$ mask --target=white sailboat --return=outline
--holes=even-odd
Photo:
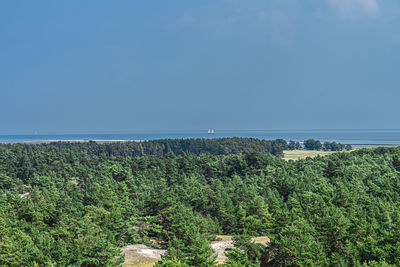
[[[208,134],[214,134],[214,129],[208,129]]]

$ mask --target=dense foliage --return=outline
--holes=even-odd
[[[263,140],[252,138],[243,138],[233,137],[235,138],[189,139],[167,139],[143,141],[106,143],[98,144],[92,141],[85,143],[78,143],[58,142],[47,144],[42,144],[40,149],[49,151],[62,152],[65,150],[73,151],[75,153],[81,153],[84,151],[90,156],[98,156],[105,154],[115,156],[131,157],[149,155],[164,155],[170,153],[177,155],[181,155],[185,153],[191,153],[197,155],[204,153],[209,153],[213,155],[239,154],[249,152],[257,152],[265,154],[282,155],[283,150],[288,149],[287,142],[281,139],[273,140]]]
[[[368,265],[373,266],[400,265],[400,148],[363,149],[349,153],[337,153],[327,156],[287,162],[281,158],[254,152],[227,155],[193,154],[129,157],[106,152],[95,154],[108,145],[89,144],[13,145],[0,145],[0,265],[49,265],[114,266],[122,263],[118,248],[124,245],[138,243],[151,244],[156,240],[169,251],[158,266],[211,266],[216,263],[209,244],[215,234],[233,234],[237,248],[229,252],[226,266],[255,266],[268,264],[274,266],[309,266],[314,265],[349,266]],[[268,235],[271,241],[268,247],[252,243],[249,236]],[[122,152],[124,144],[118,144]]]
[[[319,141],[311,139],[304,141],[304,146],[300,142],[290,141],[288,142],[282,139],[270,140],[262,140],[254,138],[244,138],[235,137],[231,138],[195,139],[167,139],[143,141],[105,143],[101,144],[91,141],[84,143],[55,142],[53,143],[40,145],[40,150],[55,153],[61,153],[68,151],[79,154],[85,153],[89,156],[97,156],[104,155],[113,156],[132,157],[150,155],[164,155],[171,153],[178,155],[191,153],[197,155],[204,153],[208,153],[212,155],[217,155],[238,154],[250,152],[256,152],[264,154],[270,154],[278,156],[282,156],[284,150],[293,150],[297,149],[314,150],[320,150],[322,149],[336,151],[345,150],[350,150],[352,146],[333,142],[325,142],[323,147]],[[319,143],[318,147],[307,145],[310,143]],[[3,145],[11,149],[17,145]]]

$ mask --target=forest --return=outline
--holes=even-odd
[[[48,144],[44,143],[40,145],[41,150],[52,151],[56,153],[68,150],[78,154],[84,151],[90,156],[99,156],[103,154],[115,156],[132,157],[148,155],[163,155],[171,153],[179,155],[191,153],[197,155],[204,153],[208,153],[212,155],[216,155],[239,154],[249,152],[258,152],[264,154],[270,154],[278,156],[282,156],[284,150],[313,150],[340,151],[344,150],[348,151],[352,149],[351,145],[346,145],[334,142],[325,142],[322,144],[319,140],[309,139],[301,143],[290,140],[289,142],[282,139],[270,140],[265,140],[253,138],[243,138],[235,137],[231,138],[221,138],[203,139],[199,138],[185,139],[167,139],[143,141],[103,143],[99,143],[91,141],[85,143],[55,142]],[[11,143],[7,145],[3,144],[5,146],[12,147]]]
[[[164,140],[140,143],[98,144],[93,142],[80,144],[60,143],[38,145],[0,144],[0,266],[119,266],[124,260],[119,247],[130,244],[143,244],[152,245],[155,241],[168,252],[155,266],[217,266],[210,244],[217,234],[234,235],[236,248],[226,253],[228,258],[223,266],[400,266],[400,148],[370,148],[287,162],[280,157],[282,149],[289,149],[290,142],[237,138],[220,140]],[[250,236],[268,236],[271,242],[266,246],[251,242]],[[327,143],[319,149],[332,149]]]

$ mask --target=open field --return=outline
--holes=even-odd
[[[314,157],[319,156],[317,155],[324,156],[329,155],[335,153],[335,151],[324,151],[306,150],[285,150],[284,152],[283,150],[285,160],[294,160],[301,159],[309,157],[313,158]]]

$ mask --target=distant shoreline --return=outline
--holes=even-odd
[[[206,130],[200,131],[173,131],[163,132],[159,131],[147,132],[142,131],[127,133],[123,132],[119,133],[75,133],[41,134],[0,135],[0,143],[5,144],[45,144],[61,142],[66,143],[83,143],[94,142],[106,144],[115,143],[138,142],[169,139],[197,139],[202,138],[206,139],[239,137],[237,138],[253,138],[263,140],[273,140],[282,139],[288,141],[293,140],[301,143],[305,140],[310,139],[318,140],[322,143],[327,142],[334,142],[346,145],[348,144],[354,147],[400,147],[400,129],[395,131],[351,131],[347,130],[339,131],[317,131],[285,131],[216,131],[215,134],[208,134]]]
[[[349,145],[356,146],[393,146],[391,147],[396,146],[400,146],[400,144],[375,144],[365,143],[361,143],[353,144],[349,143]],[[346,145],[348,143],[342,143]]]
[[[15,143],[32,144],[38,144],[55,143],[59,142],[68,143],[86,143],[90,142],[107,143],[114,143],[133,142],[137,142],[154,141],[152,140],[144,140],[122,139],[87,139],[89,140],[83,139],[60,139],[62,140],[54,139],[47,139],[43,140],[22,140]],[[341,143],[345,145],[350,145],[354,147],[363,148],[358,146],[361,146],[382,147],[396,147],[400,146],[400,144],[389,143],[389,144],[367,143]],[[301,144],[304,142],[300,142]]]
[[[144,142],[144,140],[125,140],[111,139],[113,140],[107,139],[100,139],[88,140],[80,139],[78,140],[34,140],[22,141],[22,143],[27,144],[33,144],[52,143],[56,142],[73,143],[78,143],[97,142],[106,143],[106,142],[110,143],[127,142]]]

